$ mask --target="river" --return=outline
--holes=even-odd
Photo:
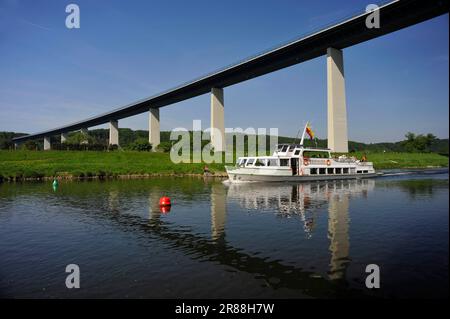
[[[294,184],[224,184],[222,180],[195,178],[158,178],[142,180],[63,182],[53,190],[51,183],[0,183],[0,297],[7,298],[312,298],[421,298],[448,298],[449,224],[448,169],[412,172],[396,171],[387,176],[374,179]],[[69,274],[64,271],[69,263],[78,265],[80,272],[80,289],[68,289],[64,283]],[[366,267],[375,263],[380,269],[380,289],[366,288]],[[173,202],[170,211],[161,211],[158,203],[160,196],[169,196]]]

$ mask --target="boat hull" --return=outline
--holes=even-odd
[[[253,174],[249,174],[235,173],[229,172],[228,174],[230,182],[237,182],[235,183],[244,182],[304,182],[331,180],[360,179],[363,178],[372,178],[380,175],[376,173],[356,174],[336,175],[321,175],[307,176],[291,175],[289,176]]]

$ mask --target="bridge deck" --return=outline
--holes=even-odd
[[[222,88],[235,84],[312,59],[326,54],[327,48],[332,47],[339,49],[343,49],[424,21],[438,16],[448,12],[449,0],[396,0],[380,6],[381,28],[377,29],[367,29],[365,22],[368,13],[364,12],[351,18],[271,50],[265,52],[218,71],[158,94],[135,102],[107,113],[92,117],[75,123],[41,132],[20,137],[13,139],[17,142],[73,131],[106,123],[111,120],[116,120],[142,113],[147,112],[150,106],[154,108],[159,108],[210,92],[211,88]]]

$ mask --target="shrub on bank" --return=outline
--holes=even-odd
[[[157,146],[157,150],[166,153],[170,152],[170,151],[172,147],[172,142],[168,141],[164,142],[162,142]]]
[[[107,146],[108,145],[97,143],[88,144],[66,143],[55,143],[53,144],[52,145],[52,149],[54,150],[58,150],[79,151],[101,151],[112,150],[117,149],[117,145],[116,148]]]
[[[130,144],[129,149],[135,151],[149,151],[152,149],[152,145],[147,141],[149,140],[142,138],[137,139],[137,140]]]

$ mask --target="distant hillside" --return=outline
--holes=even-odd
[[[372,143],[368,144],[360,142],[349,141],[349,151],[351,152],[355,151],[392,152],[399,152],[412,151],[407,147],[408,140],[396,142]],[[133,142],[140,138],[148,139],[148,131],[144,130],[132,130],[128,128],[119,128],[119,143],[121,147],[126,148]],[[433,138],[423,151],[437,153],[448,156],[449,152],[449,139],[439,139]],[[0,149],[12,149],[13,145],[12,138],[15,137],[26,135],[25,133],[5,132],[0,132]],[[97,143],[104,144],[108,143],[109,133],[109,129],[95,129],[89,131],[89,134]],[[313,141],[307,140],[305,140],[305,145],[314,146],[325,147],[327,146],[327,139]],[[170,131],[161,131],[161,142],[170,142]],[[278,139],[279,143],[293,143],[296,138],[280,136]],[[57,135],[52,138],[52,143],[58,143],[61,141]],[[43,142],[39,140],[35,142],[37,147],[38,148],[42,149]],[[269,137],[267,137],[267,142],[268,144]]]

